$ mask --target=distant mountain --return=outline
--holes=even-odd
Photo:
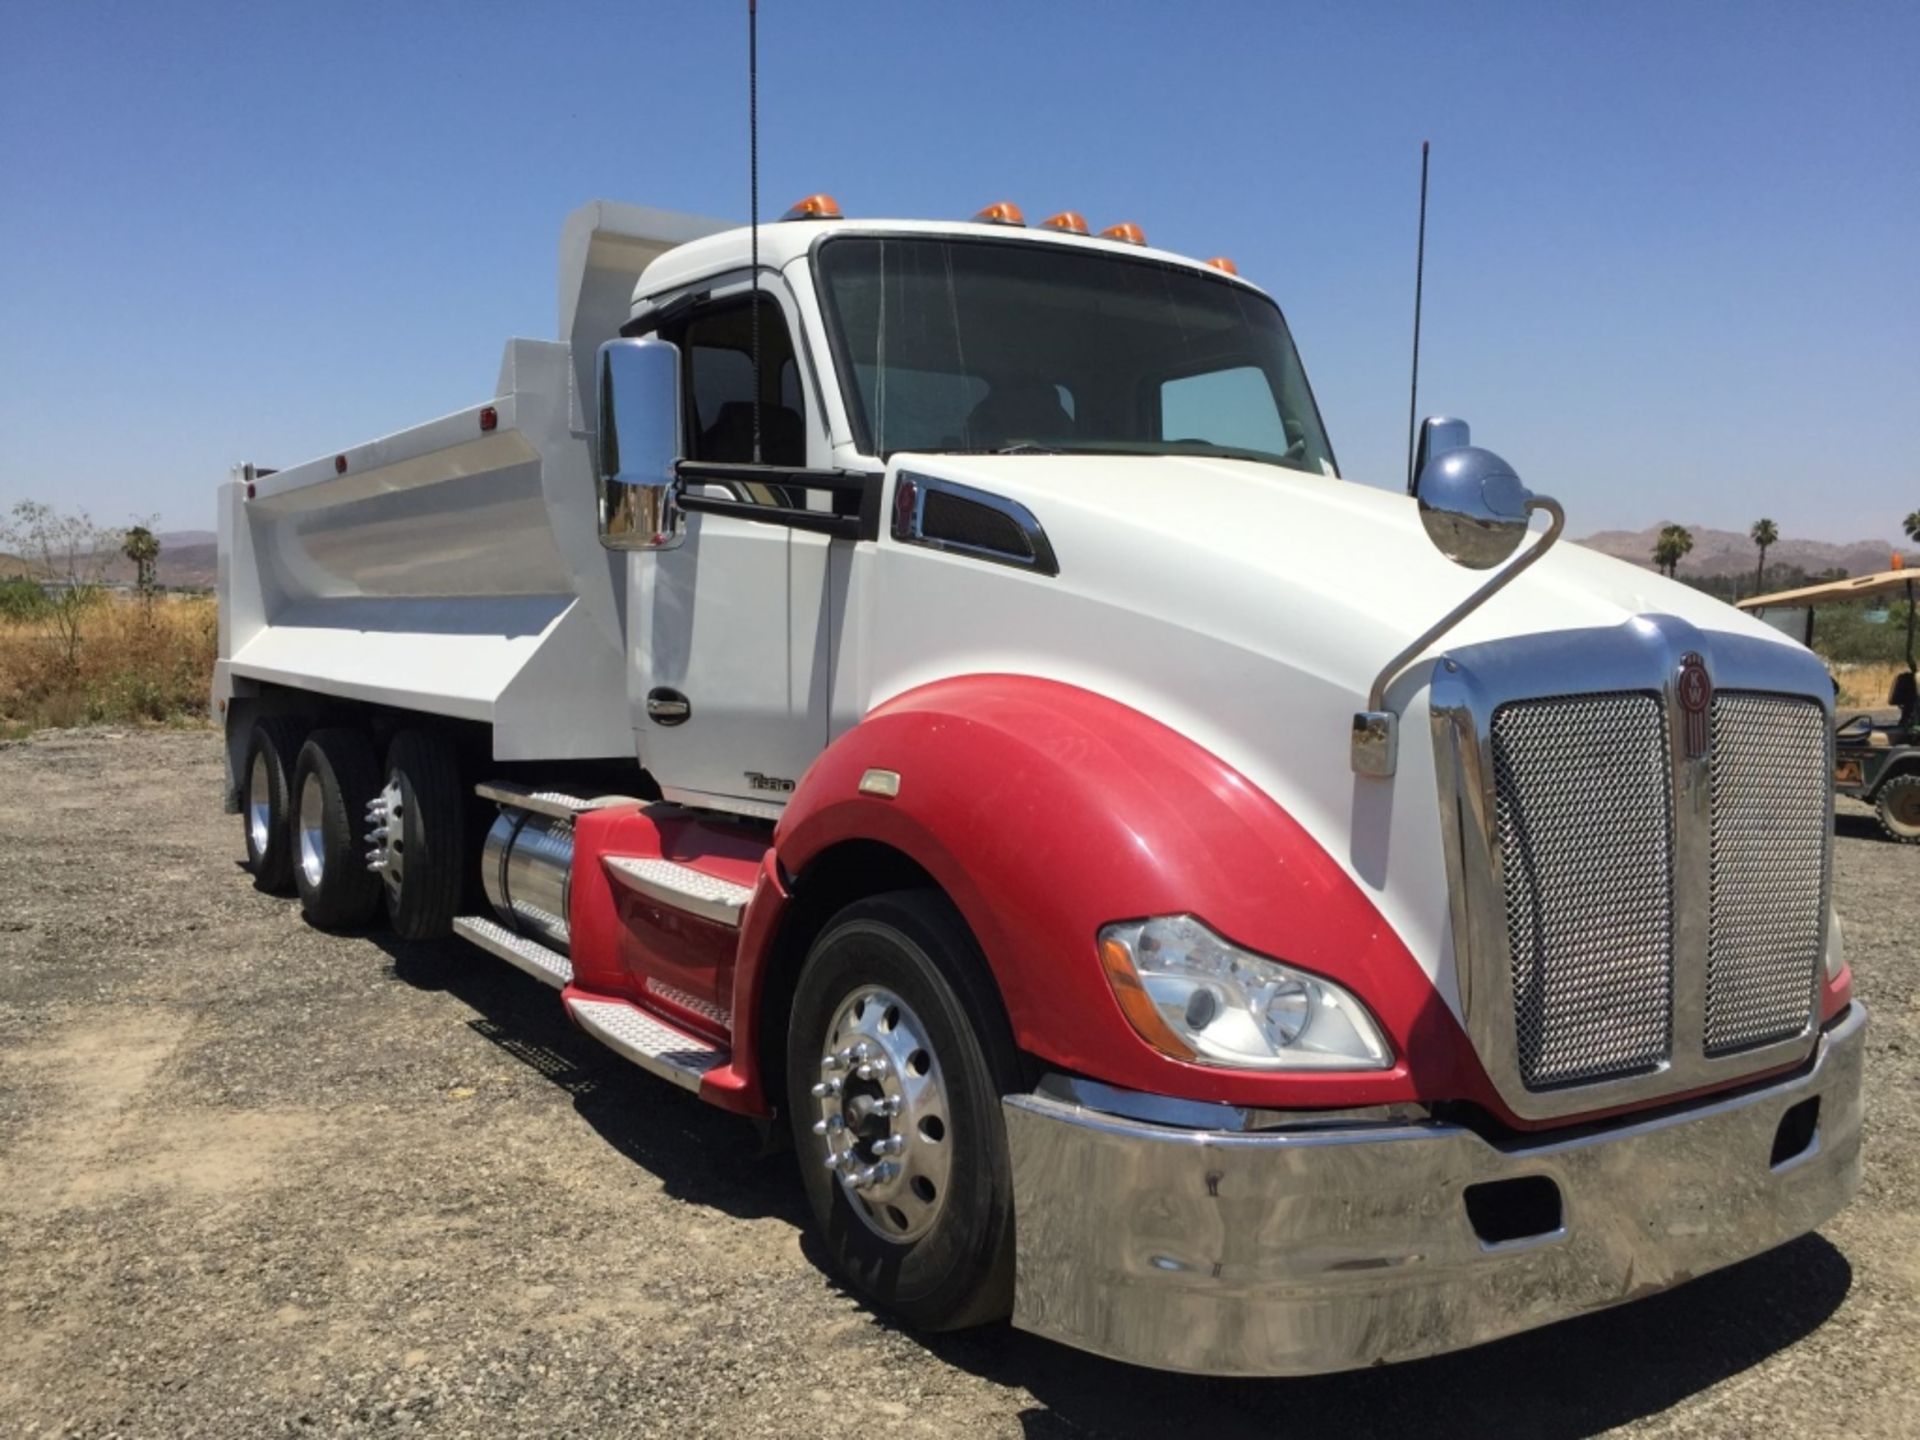
[[[1786,536],[1767,550],[1767,568],[1794,566],[1812,575],[1834,567],[1856,576],[1888,569],[1894,549],[1884,542],[1867,540],[1839,543]],[[1694,544],[1679,566],[1679,574],[1700,576],[1753,575],[1759,554],[1747,534],[1688,524]],[[1603,531],[1574,542],[1589,548],[1652,570],[1652,551],[1665,521],[1641,531]],[[1904,550],[1907,565],[1920,567],[1920,552]]]
[[[192,530],[156,533],[162,549],[155,570],[160,586],[178,588],[213,588],[217,578],[217,536],[213,531]],[[122,555],[116,554],[105,569],[107,583],[133,583],[136,567]],[[0,575],[35,574],[41,569],[39,563],[0,553]]]

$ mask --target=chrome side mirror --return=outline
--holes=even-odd
[[[1350,766],[1357,775],[1387,777],[1396,773],[1398,715],[1385,705],[1389,685],[1438,640],[1539,559],[1559,538],[1565,526],[1564,511],[1556,500],[1529,492],[1509,465],[1494,453],[1469,445],[1466,422],[1435,417],[1422,423],[1416,454],[1419,464],[1412,487],[1423,527],[1432,543],[1451,561],[1476,571],[1500,568],[1387,662],[1369,688],[1365,709],[1354,713],[1350,743]],[[1534,511],[1546,512],[1550,523],[1533,546],[1518,554]]]
[[[1469,445],[1448,449],[1429,460],[1417,478],[1415,492],[1420,518],[1430,541],[1449,559],[1469,569],[1489,570],[1511,557],[1526,535],[1534,498],[1507,462],[1489,451]]]
[[[599,540],[611,550],[658,550],[676,547],[684,537],[683,517],[678,504],[676,466],[682,454],[681,428],[680,359],[676,345],[649,338],[610,340],[599,348],[597,360],[598,429],[596,463]]]

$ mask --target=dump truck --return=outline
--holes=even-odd
[[[1705,595],[1557,540],[1565,515],[1450,418],[1423,423],[1412,485],[1376,488],[1343,476],[1282,310],[1227,259],[1192,260],[1067,211],[1032,225],[1009,203],[965,221],[861,220],[819,195],[760,227],[595,202],[564,223],[556,340],[510,340],[494,387],[460,412],[286,469],[239,466],[219,499],[219,658],[213,691],[250,873],[324,928],[459,938],[549,987],[580,1032],[792,1149],[826,1263],[871,1304],[927,1331],[1000,1321],[1133,1364],[1228,1376],[1326,1372],[1442,1352],[1647,1295],[1810,1232],[1858,1186],[1863,1027],[1831,902],[1832,688],[1805,647]]]

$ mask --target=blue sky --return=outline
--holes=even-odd
[[[763,207],[827,189],[854,215],[963,216],[993,199],[1140,222],[1156,245],[1231,257],[1286,308],[1347,474],[1397,485],[1403,465],[1419,140],[1435,143],[1421,409],[1461,414],[1534,485],[1565,501],[1573,534],[1673,519],[1741,529],[1764,512],[1792,536],[1895,539],[1920,482],[1920,5],[1043,3],[762,0]],[[508,335],[552,336],[557,229],[569,208],[596,196],[745,219],[745,3],[118,4],[7,0],[0,4],[0,508],[26,495],[87,508],[106,523],[157,512],[167,528],[210,528],[213,488],[233,460],[288,464],[484,399]]]

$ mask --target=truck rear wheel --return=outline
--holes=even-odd
[[[380,904],[382,883],[367,867],[360,841],[359,822],[379,789],[378,766],[369,736],[353,728],[332,728],[315,731],[300,750],[294,778],[292,823],[294,880],[308,921],[323,929],[353,928],[369,922]]]
[[[410,940],[449,935],[463,889],[465,844],[464,799],[456,756],[444,741],[430,732],[410,729],[396,735],[388,748],[385,785],[369,808],[368,856],[382,880],[388,920],[396,933]]]
[[[1889,779],[1880,789],[1876,798],[1876,809],[1881,829],[1894,841],[1912,844],[1920,843],[1920,774],[1902,774]]]
[[[242,774],[241,810],[247,868],[259,890],[271,894],[286,894],[292,889],[293,841],[291,821],[293,773],[306,725],[291,716],[268,716],[257,719],[250,729]]]
[[[1014,1272],[1012,1183],[999,1097],[1017,1087],[1018,1065],[1013,1041],[983,959],[961,918],[940,895],[915,890],[880,896],[851,905],[829,922],[812,948],[798,982],[789,1024],[786,1072],[788,1107],[804,1184],[818,1229],[840,1275],[858,1292],[924,1330],[956,1329],[1004,1318],[1011,1308]]]

